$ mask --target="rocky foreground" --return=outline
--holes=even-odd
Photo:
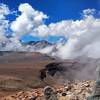
[[[52,87],[54,88],[54,92],[58,99],[59,100],[86,100],[87,97],[91,95],[94,83],[96,82],[93,81],[76,81],[72,83],[72,82],[70,83],[69,81],[68,83],[63,85],[64,86],[57,86],[59,85],[53,86]],[[33,89],[29,91],[21,91],[17,93],[15,93],[11,95],[4,97],[3,96],[0,100],[45,100],[44,97],[45,97],[44,94],[44,89],[42,88],[36,88],[38,89]]]

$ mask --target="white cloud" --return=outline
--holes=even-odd
[[[11,12],[10,11],[7,5],[3,4],[0,4],[0,19],[5,19],[5,15],[7,15]]]
[[[52,52],[54,48],[54,46],[49,46],[42,49],[36,51],[46,54],[49,54],[49,56]]]
[[[5,34],[9,26],[8,22],[9,24],[9,22],[10,21],[6,20],[6,15],[10,14],[10,11],[7,5],[3,4],[0,4],[0,42],[2,42],[6,40]]]
[[[83,14],[86,15],[92,15],[97,11],[94,9],[85,9],[84,11],[83,9]]]
[[[15,32],[15,35],[20,37],[21,36],[25,34],[27,34],[31,33],[34,29],[35,28],[42,24],[43,23],[43,19],[47,18],[47,15],[43,14],[42,12],[36,11],[36,10],[32,8],[32,6],[27,3],[23,3],[25,4],[20,4],[20,5],[18,9],[21,13],[22,14],[18,16],[15,21],[13,21],[11,25],[11,29]]]
[[[67,20],[51,24],[47,27],[44,27],[44,31],[43,28],[41,32],[41,28],[38,28],[37,37],[39,33],[39,36],[43,36],[43,33],[46,33],[44,34],[46,37],[51,35],[58,36],[63,36],[67,38],[69,40],[64,44],[60,45],[60,47],[58,47],[59,43],[56,48],[57,48],[56,51],[52,51],[53,55],[57,56],[63,59],[70,58],[75,58],[81,56],[86,56],[90,57],[97,58],[99,57],[100,59],[99,51],[100,49],[99,50],[100,38],[100,19],[98,18],[93,17],[93,15],[89,14],[91,15],[87,15],[87,17],[83,18],[84,19],[74,21],[72,20]]]
[[[100,57],[98,54],[99,54],[99,50],[100,38],[100,27],[99,29],[100,23],[100,19],[97,19],[92,16],[88,16],[88,17],[82,20],[76,21],[72,21],[72,24],[70,24],[70,28],[69,29],[67,34],[67,31],[65,32],[66,34],[63,35],[66,37],[68,37],[68,41],[64,44],[66,45],[62,45],[55,54],[58,56],[64,58],[62,59],[71,58],[75,58],[81,56],[86,56],[96,58],[99,56]],[[69,25],[67,26],[65,27],[67,28]]]
[[[22,46],[20,42],[17,38],[10,38],[10,39],[6,41],[6,44],[4,48],[2,48],[2,51],[23,51],[24,48]]]
[[[7,18],[5,16],[9,14],[10,12],[9,8],[5,5],[4,4],[0,5],[0,41],[3,40],[7,41],[6,47],[2,48],[0,46],[1,50],[15,50],[26,51],[24,50],[30,51],[34,51],[34,47],[30,46],[23,46],[19,41],[19,39],[22,35],[27,34],[31,34],[31,35],[43,38],[45,37],[45,38],[49,36],[62,36],[66,38],[67,40],[67,41],[62,43],[62,40],[58,43],[53,46],[50,47],[50,46],[43,49],[37,50],[40,52],[50,54],[54,56],[56,56],[63,59],[81,57],[79,56],[84,56],[96,58],[100,58],[100,48],[99,50],[100,44],[100,18],[95,18],[94,15],[95,13],[99,13],[94,9],[89,9],[83,10],[83,19],[79,20],[63,20],[59,22],[55,23],[50,23],[52,24],[46,25],[47,24],[43,23],[43,19],[47,18],[47,15],[46,15],[42,12],[35,10],[32,6],[27,3],[23,3],[25,4],[20,4],[20,6],[18,8],[18,10],[22,13],[16,19],[16,20],[11,23],[11,29],[15,34],[15,36],[9,39],[6,38],[4,34],[6,33],[7,29],[9,26],[9,21],[5,19]]]

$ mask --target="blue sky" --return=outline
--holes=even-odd
[[[29,3],[34,8],[37,10],[42,11],[49,16],[50,16],[48,20],[47,19],[47,23],[55,22],[68,19],[80,19],[80,14],[82,11],[83,10],[88,8],[92,9],[93,8],[99,10],[100,10],[100,0],[0,0],[1,3],[4,3],[8,5],[10,9],[12,9],[16,10],[20,4],[21,3]]]
[[[65,37],[61,36],[50,36],[46,38],[41,39],[41,38],[30,36],[32,35],[24,35],[26,36],[22,37],[22,42],[25,43],[29,42],[30,41],[39,41],[44,40],[52,42],[50,43],[55,43],[55,41],[61,42],[62,40],[62,42],[66,42],[67,41]],[[58,40],[60,39],[61,41]]]
[[[89,8],[91,9],[93,8],[97,10],[97,11],[100,10],[100,0],[0,0],[0,3],[3,3],[8,5],[10,9],[15,10],[17,10],[19,5],[22,3],[28,3],[35,9],[41,11],[45,14],[49,16],[49,18],[44,22],[47,24],[53,23],[56,22],[63,20],[67,20],[71,19],[74,20],[81,19],[82,16],[81,15],[82,10]],[[53,42],[57,41],[60,37],[51,37],[47,38],[48,41]],[[27,39],[32,40],[32,37],[28,36],[26,36],[25,38],[24,36],[24,40],[28,41],[26,40],[29,40]],[[7,17],[11,20],[15,20],[15,17],[13,16],[9,17]],[[39,38],[35,38],[34,36],[33,40],[40,40]]]

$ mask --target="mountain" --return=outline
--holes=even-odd
[[[7,51],[1,51],[0,54],[0,92],[1,90],[4,94],[10,92],[29,89],[32,88],[43,87],[46,85],[64,84],[66,81],[83,80],[95,80],[97,75],[96,69],[100,64],[100,59],[83,58],[73,59],[62,60],[54,59],[49,56],[48,55],[37,52],[25,52]],[[42,80],[40,75],[44,75],[43,78]],[[0,95],[2,95],[1,93]]]
[[[31,63],[35,61],[42,61],[51,60],[53,59],[48,56],[49,55],[38,53],[40,52],[28,52],[22,51],[24,52],[9,51],[0,51],[0,64],[6,64],[19,63],[29,63],[30,62]]]
[[[28,46],[28,45],[33,47],[35,50],[42,49],[49,46],[52,46],[53,44],[47,41],[43,40],[41,41],[30,41],[26,43],[22,43],[23,46]]]
[[[11,71],[13,67],[13,73],[17,72],[16,71],[15,69],[19,69],[18,70],[26,68],[27,70],[27,68],[31,69],[31,68],[35,70],[38,68],[42,69],[46,69],[47,71],[48,72],[53,70],[54,71],[55,69],[55,72],[53,76],[55,75],[55,77],[58,72],[60,76],[62,72],[62,75],[67,79],[82,79],[80,80],[90,79],[92,80],[96,78],[96,69],[98,65],[99,67],[100,63],[100,59],[84,58],[80,57],[82,58],[74,59],[69,59],[65,60],[55,59],[45,54],[44,54],[37,52],[24,52],[8,51],[1,51],[0,54],[0,74],[6,74],[6,69],[11,69]],[[20,74],[19,72],[18,76]],[[29,74],[31,74],[30,72]],[[27,71],[28,73],[28,70]]]
[[[20,76],[19,78],[26,76],[25,78],[26,78],[30,77],[32,80],[33,74],[35,78],[39,77],[40,71],[44,69],[45,69],[48,78],[48,76],[50,76],[55,79],[56,77],[60,78],[60,76],[63,76],[64,80],[76,80],[74,79],[83,80],[92,80],[96,79],[96,71],[97,65],[98,67],[100,63],[100,59],[82,58],[74,59],[60,60],[52,58],[49,56],[48,55],[37,52],[25,52],[7,51],[1,51],[0,54],[0,75],[5,75],[18,76],[16,77]],[[23,75],[25,76],[22,76]]]

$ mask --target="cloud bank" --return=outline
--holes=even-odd
[[[21,14],[13,21],[11,22],[5,17],[8,16],[11,12],[8,6],[4,4],[1,4],[0,7],[0,50],[3,51],[35,51],[33,47],[34,46],[28,45],[29,46],[24,46],[20,43],[20,39],[23,35],[27,34],[38,37],[42,38],[46,38],[50,36],[62,36],[66,38],[68,40],[65,42],[60,41],[58,44],[58,42],[55,44],[48,47],[42,48],[36,51],[40,52],[49,54],[49,55],[58,57],[62,59],[76,58],[82,56],[96,58],[100,58],[100,18],[96,18],[95,15],[99,15],[100,13],[94,9],[86,9],[81,13],[83,17],[79,20],[63,20],[59,22],[48,24],[50,25],[46,25],[44,22],[44,19],[50,18],[47,15],[42,12],[35,10],[32,6],[27,3],[25,3],[19,5],[18,10]],[[11,38],[8,38],[4,35],[8,32],[9,28],[11,30],[13,35],[12,36]]]
[[[27,3],[23,3],[25,4],[20,4],[18,8],[18,9],[21,13],[21,15],[16,18],[16,20],[11,23],[11,27],[12,31],[16,33],[15,35],[19,37],[20,36],[26,34],[32,33],[32,32],[34,29],[35,28],[43,24],[43,19],[47,18],[47,15],[45,15],[41,12],[37,11],[32,8],[32,6],[31,6]]]

